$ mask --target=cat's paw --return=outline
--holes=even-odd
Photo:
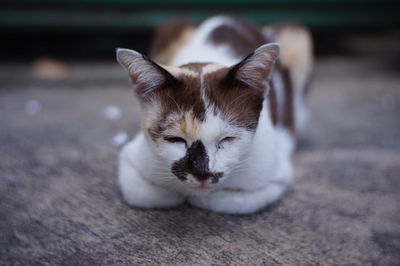
[[[159,208],[176,206],[184,202],[185,198],[183,196],[152,183],[141,176],[134,166],[124,154],[120,157],[119,168],[118,185],[123,197],[128,204],[133,206],[145,208]]]
[[[286,184],[274,183],[260,189],[255,190],[227,189],[218,190],[206,195],[198,195],[189,197],[189,202],[193,205],[197,207],[223,213],[238,214],[246,214],[255,212],[275,201],[282,195],[286,188]]]

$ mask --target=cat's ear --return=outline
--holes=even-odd
[[[139,98],[143,100],[148,100],[155,91],[165,86],[168,82],[175,81],[175,78],[166,70],[145,56],[135,51],[128,49],[118,48],[116,52],[118,62],[127,70],[132,83],[134,86],[135,91]]]
[[[257,93],[261,93],[263,95],[267,87],[267,83],[269,80],[275,63],[279,55],[280,49],[279,44],[275,43],[271,43],[269,44],[263,45],[258,48],[239,63],[233,66],[230,71],[228,75],[228,79],[238,81],[243,84],[256,90]]]

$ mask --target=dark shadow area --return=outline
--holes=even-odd
[[[153,29],[125,31],[127,30],[85,31],[80,30],[74,31],[49,31],[18,29],[2,31],[2,35],[6,41],[0,43],[0,57],[3,62],[28,62],[43,57],[48,57],[66,61],[110,61],[115,60],[115,48],[120,47],[133,49],[143,53],[148,54],[154,32]],[[316,56],[328,56],[332,55],[349,56],[359,56],[380,57],[388,59],[388,67],[398,69],[399,67],[400,49],[398,45],[400,41],[400,30],[393,29],[389,30],[373,29],[328,29],[330,30],[313,29],[313,34]]]

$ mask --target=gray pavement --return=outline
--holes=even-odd
[[[315,70],[313,87],[308,99],[312,114],[309,124],[301,138],[295,158],[295,183],[279,202],[254,215],[244,216],[223,215],[197,209],[188,205],[162,210],[146,210],[131,208],[122,201],[116,186],[116,158],[119,149],[113,145],[112,138],[119,132],[126,132],[132,137],[138,129],[138,110],[124,72],[116,63],[70,63],[68,78],[61,81],[47,81],[34,79],[30,65],[6,64],[0,66],[0,265],[191,265],[400,265],[400,75],[380,60],[335,57],[318,59]],[[109,105],[121,108],[122,118],[115,120],[105,120],[103,110]]]

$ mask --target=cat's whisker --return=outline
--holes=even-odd
[[[244,98],[250,95],[250,92],[246,92],[244,93],[243,93],[239,96],[237,97],[232,101],[227,104],[229,105],[224,106],[224,109],[229,110],[231,107],[232,106],[239,100],[242,100],[243,103],[244,100],[242,99],[246,99]]]

